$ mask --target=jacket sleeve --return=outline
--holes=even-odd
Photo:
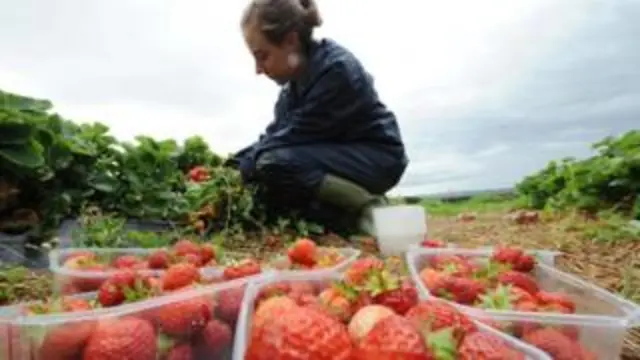
[[[354,114],[367,102],[363,97],[366,81],[358,72],[348,68],[348,64],[341,62],[335,62],[317,74],[309,90],[302,100],[299,106],[292,109],[284,109],[277,114],[279,124],[286,124],[275,131],[267,134],[260,141],[258,153],[280,147],[326,141],[331,140],[335,141],[340,139],[348,127],[345,119],[349,119],[349,114]]]

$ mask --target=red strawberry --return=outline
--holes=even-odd
[[[171,260],[169,253],[165,250],[157,250],[150,254],[147,260],[149,268],[154,269],[165,269],[169,267]]]
[[[116,268],[117,269],[130,269],[136,267],[141,261],[141,259],[136,256],[132,255],[122,255],[118,257],[112,262],[112,266]]]
[[[278,316],[271,316],[260,326],[251,328],[250,341],[244,360],[300,359],[314,359],[351,360],[353,345],[345,326],[330,316],[316,310],[304,307],[293,306]]]
[[[451,328],[453,332],[452,334],[455,340],[459,343],[462,339],[466,335],[477,331],[477,326],[468,317],[453,306],[442,301],[434,300],[420,302],[406,313],[405,317],[413,323],[416,328],[431,331],[436,331]]]
[[[98,290],[98,300],[101,305],[107,307],[116,306],[122,304],[125,300],[125,289],[133,287],[135,282],[135,275],[128,271],[124,271],[117,273],[102,283],[102,284]]]
[[[220,292],[217,301],[217,313],[220,318],[225,321],[231,326],[235,326],[236,324],[245,292],[245,286],[241,287],[226,289]]]
[[[447,243],[441,240],[437,239],[426,239],[421,242],[421,247],[428,248],[445,248],[447,247]]]
[[[84,321],[80,322],[67,323],[59,326],[50,328],[47,332],[41,345],[38,350],[39,354],[38,359],[64,360],[80,358],[85,347],[94,330],[96,323],[93,321]]]
[[[407,319],[398,315],[391,315],[378,321],[368,333],[358,344],[353,357],[354,360],[381,360],[385,359],[410,360],[431,360],[436,358],[434,354],[440,354],[444,353],[453,357],[455,354],[455,345],[452,340],[447,342],[446,336],[442,336],[442,339],[437,339],[442,334],[446,335],[446,333],[429,333],[429,339],[423,338],[423,334]],[[428,348],[426,344],[430,344]]]
[[[287,295],[290,290],[290,283],[285,281],[281,281],[266,285],[260,289],[255,302],[257,306],[263,301],[271,297],[278,296]]]
[[[235,265],[229,266],[224,269],[223,276],[224,280],[232,280],[249,276],[257,275],[262,271],[259,263],[254,259],[247,259]]]
[[[377,258],[373,257],[366,257],[354,261],[345,272],[344,277],[346,283],[352,285],[362,285],[367,279],[371,271],[379,271],[384,269],[385,265],[383,261]]]
[[[408,281],[404,281],[399,288],[393,289],[374,296],[373,302],[380,305],[386,306],[390,308],[400,315],[404,315],[407,311],[418,303],[418,294],[416,289],[412,283]]]
[[[575,302],[566,294],[558,292],[539,291],[536,295],[537,300],[543,308],[547,308],[549,310],[568,313],[575,313],[576,309]]]
[[[126,359],[155,360],[157,355],[157,347],[155,330],[149,322],[138,318],[121,318],[117,319],[105,319],[99,323],[89,340],[84,350],[83,360],[119,360]]]
[[[509,284],[515,286],[524,290],[533,295],[537,293],[539,289],[536,280],[530,275],[526,273],[515,271],[507,271],[498,275],[497,281],[502,284]]]
[[[200,273],[198,269],[195,265],[188,263],[179,263],[174,265],[173,265],[163,274],[162,281],[164,290],[176,290],[190,285],[199,281],[200,279]]]
[[[203,244],[200,249],[200,253],[199,254],[202,260],[202,264],[207,264],[212,262],[210,261],[215,261],[216,259],[216,250],[214,246],[210,244]]]
[[[191,264],[195,266],[196,267],[200,267],[203,263],[203,261],[200,255],[201,254],[197,254],[189,253],[179,257],[178,262],[183,262]]]
[[[469,260],[457,255],[437,255],[432,258],[430,262],[431,266],[432,267],[437,270],[453,276],[468,276],[473,273],[474,267]]]
[[[166,360],[194,360],[195,358],[193,350],[190,344],[184,343],[172,347],[166,357]]]
[[[72,286],[76,288],[81,292],[88,292],[97,290],[104,281],[106,277],[105,273],[109,270],[108,266],[102,264],[95,263],[91,264],[83,265],[81,269],[77,269],[83,271],[71,277]]]
[[[201,250],[199,245],[190,240],[186,239],[182,239],[177,242],[173,245],[173,253],[178,256],[183,256],[187,254],[194,254],[199,255]]]
[[[510,347],[505,341],[493,334],[482,332],[475,332],[466,336],[465,337],[458,351],[458,360],[525,360],[525,355],[517,350]]]
[[[202,297],[197,297],[186,300],[184,300],[163,306],[155,312],[160,330],[169,335],[177,337],[189,337],[200,332],[211,318],[213,311],[213,304],[209,299]]]
[[[212,319],[207,323],[197,341],[199,351],[206,355],[210,358],[220,354],[232,343],[233,333],[229,325],[216,319]]]
[[[582,346],[577,342],[572,340],[560,331],[553,328],[547,327],[534,330],[524,334],[522,339],[526,342],[546,352],[555,360],[582,360],[582,357],[577,357],[583,353]]]
[[[485,285],[481,282],[477,280],[468,278],[461,278],[449,276],[444,276],[437,284],[433,290],[432,288],[432,293],[437,296],[451,300],[461,304],[465,304],[469,305],[478,300],[481,294],[485,293],[486,289]]]
[[[294,264],[298,264],[309,267],[313,267],[316,263],[317,253],[318,250],[316,244],[311,240],[307,238],[301,238],[296,241],[288,250],[288,256],[290,261]]]
[[[515,247],[498,247],[494,252],[492,256],[491,260],[501,263],[511,265],[512,270],[524,272],[531,272],[534,268],[536,264],[536,260],[533,256],[525,254],[523,250],[519,248]]]

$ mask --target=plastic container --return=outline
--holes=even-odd
[[[94,326],[97,322],[110,321],[120,322],[125,318],[136,318],[135,324],[139,325],[141,321],[151,325],[139,327],[149,329],[147,338],[138,333],[135,339],[136,347],[124,352],[121,347],[106,349],[112,354],[118,354],[122,358],[150,359],[163,358],[156,341],[162,339],[161,343],[170,350],[174,345],[187,344],[194,350],[198,349],[198,356],[193,359],[231,359],[231,353],[235,328],[247,284],[258,277],[251,277],[177,292],[167,295],[135,303],[83,312],[30,316],[21,315],[22,305],[0,308],[0,360],[45,360],[55,353],[62,359],[74,359],[85,350],[96,343],[91,336],[97,334]],[[218,328],[218,340],[217,344],[207,343],[203,334],[206,329]],[[146,356],[130,353],[140,347],[140,343],[148,343]],[[88,299],[95,299],[95,292],[73,296]],[[83,346],[85,339],[89,339],[87,345]],[[68,347],[76,343],[75,349]],[[59,354],[71,354],[67,356]]]
[[[598,356],[598,359],[606,360],[618,358],[622,350],[623,340],[626,333],[638,320],[640,309],[637,305],[625,299],[567,273],[561,271],[543,261],[538,263],[533,273],[541,289],[549,291],[558,291],[566,294],[576,303],[576,314],[544,313],[515,311],[485,310],[450,302],[473,317],[490,319],[521,328],[528,323],[542,325],[563,325],[578,331],[581,344]],[[411,276],[416,281],[416,285],[420,292],[427,296],[432,296],[420,280],[419,273],[425,263],[437,255],[460,255],[480,259],[488,259],[493,251],[489,249],[472,250],[468,249],[415,249],[406,254],[407,262]]]
[[[397,206],[380,207],[373,210],[373,216],[375,232],[380,250],[382,254],[387,256],[396,255],[401,255],[407,251],[411,245],[417,244],[424,240],[427,233],[426,214],[425,210],[422,206],[412,205],[401,205]]]
[[[297,273],[303,272],[307,273],[310,272],[314,273],[319,272],[341,272],[347,269],[360,255],[362,251],[352,248],[337,248],[319,247],[319,251],[335,250],[340,254],[343,260],[337,264],[331,267],[321,268],[308,270],[302,269],[300,270],[290,269],[291,263],[286,255],[280,255],[268,262],[268,265],[272,267],[280,273],[282,274]]]
[[[283,281],[290,282],[311,282],[315,284],[316,289],[320,289],[331,281],[340,279],[341,275],[337,273],[328,273],[312,273],[282,274],[274,273],[264,276],[248,285],[240,312],[239,320],[237,325],[233,353],[233,360],[244,360],[245,354],[249,344],[252,323],[252,315],[255,308],[255,300],[260,291],[263,287],[274,283]],[[514,338],[483,324],[477,323],[480,331],[492,333],[506,341],[510,345],[524,353],[527,360],[553,360],[545,354],[545,353]]]
[[[49,254],[50,271],[54,274],[54,283],[53,290],[55,294],[62,294],[66,295],[84,292],[96,291],[105,280],[118,270],[98,271],[83,271],[71,269],[63,267],[65,260],[71,255],[78,252],[86,251],[90,251],[96,254],[98,258],[110,261],[121,255],[134,255],[143,257],[149,255],[159,249],[143,249],[129,248],[125,249],[95,248],[69,248],[65,249],[54,249]],[[222,273],[224,267],[206,267],[200,268],[201,272],[208,276]],[[159,276],[163,274],[165,270],[137,270],[142,274],[154,276]]]

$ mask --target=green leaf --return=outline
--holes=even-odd
[[[23,144],[29,141],[32,136],[33,136],[35,128],[32,124],[12,123],[0,123],[0,144]]]
[[[44,158],[38,144],[32,141],[23,145],[5,145],[0,148],[0,156],[6,160],[19,166],[29,168],[36,168],[44,164]]]

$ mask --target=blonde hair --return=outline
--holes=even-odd
[[[314,28],[322,25],[322,21],[316,4],[314,0],[252,0],[243,13],[241,24],[245,26],[250,23],[255,23],[267,40],[275,44],[280,44],[284,39],[286,35],[293,31],[297,33],[300,39],[303,44],[308,44],[311,40]]]

